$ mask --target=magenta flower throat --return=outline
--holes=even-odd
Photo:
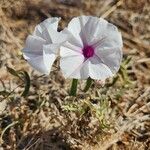
[[[94,54],[94,48],[91,46],[88,45],[84,46],[84,48],[82,50],[84,57],[87,59],[93,56]]]

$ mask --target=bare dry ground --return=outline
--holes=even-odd
[[[148,150],[150,149],[150,0],[122,0],[118,1],[114,0],[0,0],[0,134],[0,150],[69,150],[73,149],[80,150]],[[80,82],[78,93],[77,97],[69,97],[68,92],[70,80],[65,81],[60,71],[56,72],[55,68],[49,77],[43,76],[31,68],[22,57],[21,50],[23,48],[25,39],[28,34],[32,32],[36,24],[49,17],[60,16],[62,20],[59,26],[59,30],[66,26],[70,19],[80,15],[86,15],[101,16],[116,25],[122,33],[124,44],[123,53],[124,51],[124,58],[121,69],[116,77],[107,81],[105,86],[101,87],[94,83],[91,90],[86,94],[82,92],[84,81]],[[26,97],[21,96],[25,85],[17,76],[12,75],[5,66],[8,66],[16,70],[27,71],[31,79],[30,91]]]

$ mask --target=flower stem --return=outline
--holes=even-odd
[[[77,88],[78,83],[78,79],[73,79],[72,82],[70,93],[70,96],[76,96]]]
[[[84,92],[87,92],[91,86],[92,82],[92,79],[89,77],[86,82],[86,85],[84,89]]]

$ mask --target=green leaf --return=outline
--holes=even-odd
[[[30,77],[26,71],[22,71],[22,73],[24,77],[25,88],[21,96],[26,97],[28,95],[30,87]]]
[[[11,67],[6,66],[8,72],[14,76],[15,76],[22,80],[23,79],[19,76],[19,72],[14,70],[15,69],[9,68]]]
[[[9,73],[17,77],[18,77],[18,72],[11,68],[7,66],[6,67]]]
[[[21,96],[26,97],[28,95],[30,87],[30,77],[26,71],[16,71],[13,69],[7,66],[6,66],[9,73],[16,77],[18,77],[25,85],[24,91],[23,92]],[[3,95],[7,92],[4,93],[4,91],[1,91],[0,94],[4,94]]]
[[[124,65],[128,65],[130,62],[132,58],[133,57],[127,57],[127,58],[124,62],[123,61]]]

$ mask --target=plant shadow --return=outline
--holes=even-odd
[[[23,138],[18,145],[17,150],[71,150],[70,146],[69,145],[65,140],[65,139],[61,134],[60,136],[60,132],[59,128],[54,128],[54,129],[44,132],[39,133],[34,135],[35,134],[31,134],[25,137],[23,137]]]

